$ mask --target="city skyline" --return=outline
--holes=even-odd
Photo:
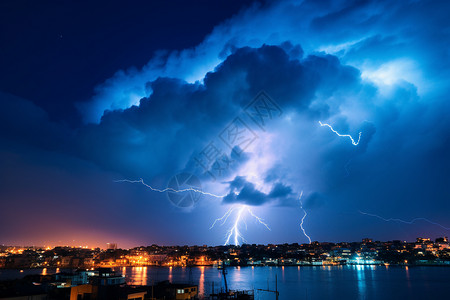
[[[203,245],[189,244],[182,245],[180,244],[167,245],[163,244],[149,244],[135,245],[131,247],[123,247],[116,243],[108,243],[98,246],[78,244],[74,243],[73,245],[64,244],[48,245],[12,245],[1,244],[0,246],[6,248],[35,249],[41,249],[50,250],[56,248],[90,249],[91,250],[97,249],[106,250],[127,250],[144,247],[150,247],[154,246],[161,247],[211,247],[215,248],[220,247],[236,247],[236,248],[256,245],[259,246],[282,245],[296,245],[305,246],[313,244],[346,244],[359,243],[369,240],[376,243],[388,243],[397,242],[413,244],[420,240],[433,241],[433,239],[428,237],[417,237],[410,241],[397,239],[384,241],[376,240],[366,237],[356,241],[340,241],[336,242],[324,241],[314,241],[303,243],[286,243],[276,244],[268,243],[264,244],[258,243],[235,245],[231,243],[226,245],[222,244],[213,245],[201,244]],[[448,243],[448,237],[444,236],[441,236],[434,239],[435,241],[444,240]]]
[[[0,268],[74,268],[89,269],[101,267],[113,268],[122,267],[156,266],[173,267],[200,266],[218,266],[224,263],[231,266],[327,266],[358,265],[433,265],[450,266],[450,247],[447,237],[441,237],[434,240],[427,238],[416,238],[415,242],[398,241],[375,241],[369,238],[365,238],[357,242],[342,242],[338,243],[320,242],[315,242],[303,244],[272,244],[264,245],[260,244],[226,245],[213,246],[203,245],[165,246],[157,245],[139,246],[127,249],[118,248],[116,243],[108,244],[106,248],[69,247],[22,247],[0,246]]]

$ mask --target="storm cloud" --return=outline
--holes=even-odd
[[[95,173],[104,180],[100,185],[111,192],[101,192],[95,182],[80,184],[74,177],[67,181],[84,187],[83,193],[73,188],[73,194],[87,200],[81,202],[87,205],[97,197],[111,197],[111,207],[102,202],[107,211],[120,218],[118,207],[125,207],[134,229],[140,225],[156,226],[169,215],[174,224],[168,235],[183,239],[185,235],[198,242],[221,243],[221,239],[202,228],[231,205],[244,204],[270,210],[264,218],[274,226],[271,241],[297,241],[301,235],[297,230],[300,205],[299,196],[303,192],[303,208],[309,211],[305,225],[315,240],[346,240],[372,233],[375,237],[394,238],[411,238],[423,233],[447,234],[440,229],[431,226],[415,227],[406,233],[405,227],[392,227],[358,214],[359,209],[390,217],[411,219],[420,215],[438,222],[448,222],[450,166],[450,110],[447,93],[449,68],[447,4],[430,1],[356,1],[352,2],[304,1],[297,3],[285,1],[253,6],[217,27],[196,48],[158,54],[141,70],[121,71],[98,87],[92,101],[78,105],[87,123],[74,128],[51,120],[43,110],[30,101],[0,93],[3,159],[2,178],[10,185],[1,196],[12,200],[12,187],[28,183],[34,195],[40,187],[32,184],[41,167],[50,179],[41,185],[50,190],[60,171],[83,175]],[[141,179],[153,186],[164,188],[172,176],[182,172],[190,173],[200,178],[203,190],[225,196],[220,200],[205,196],[189,214],[176,210],[161,194],[152,193],[143,187],[113,183],[114,179]],[[274,114],[264,110],[264,127],[248,109],[261,94],[272,106]],[[248,134],[238,143],[229,137],[236,122]],[[362,138],[358,145],[320,125],[319,121],[331,124],[338,133]],[[75,200],[57,192],[62,211],[67,211]],[[90,224],[102,227],[92,220],[96,215],[80,210],[79,214]],[[36,172],[22,176],[30,160],[38,166]],[[198,159],[205,153],[216,153],[205,166]],[[145,209],[158,213],[157,220],[146,220]],[[196,226],[191,234],[182,230],[188,222]],[[142,221],[132,219],[134,208],[138,208]],[[132,194],[129,207],[123,203],[128,191]],[[0,214],[0,225],[13,221]],[[162,233],[153,240],[165,241]],[[262,237],[254,230],[256,241]],[[143,232],[137,239],[146,240]]]

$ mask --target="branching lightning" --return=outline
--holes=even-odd
[[[263,219],[257,216],[251,211],[249,207],[247,207],[247,211],[249,212],[251,216],[255,218],[259,223],[266,227],[269,231],[271,230],[268,225],[269,224],[265,223]]]
[[[320,120],[319,123],[322,127],[325,126],[329,127],[332,132],[333,132],[340,137],[346,137],[350,139],[352,144],[355,146],[357,146],[359,144],[361,137],[362,132],[359,132],[358,136],[358,140],[356,142],[351,135],[345,134],[341,134],[334,130],[332,126],[326,123],[322,123]]]
[[[240,205],[231,207],[223,216],[219,218],[214,221],[210,228],[211,230],[218,222],[220,225],[224,225],[235,210],[236,212],[236,217],[234,221],[233,225],[227,232],[225,245],[230,244],[230,240],[234,240],[234,245],[239,245],[240,241],[245,242],[245,240],[239,229],[242,223],[247,227],[245,220],[245,213],[247,213],[252,217],[259,223],[265,227],[269,230],[271,230],[267,223],[265,223],[263,219],[254,214],[248,206],[244,205]],[[189,188],[177,190],[172,188],[158,189],[151,186],[145,183],[142,178],[138,180],[130,180],[126,179],[113,181],[116,182],[139,183],[152,190],[153,191],[161,193],[170,192],[180,193],[187,192],[193,192],[218,198],[222,198],[227,195],[218,195],[210,193],[197,189],[191,187]]]
[[[306,218],[307,214],[306,210],[303,208],[303,204],[301,199],[303,195],[303,191],[301,191],[301,193],[299,197],[300,207],[303,210],[304,214],[301,220],[300,227],[302,229],[303,233],[307,238],[309,241],[309,243],[311,243],[311,239],[309,235],[306,232],[303,226],[305,218]]]
[[[446,230],[450,230],[450,228],[448,227],[446,227],[438,223],[432,221],[428,219],[420,217],[419,218],[415,218],[410,221],[406,221],[401,219],[395,218],[384,218],[378,215],[368,213],[360,211],[359,212],[359,213],[373,217],[377,218],[386,222],[398,222],[410,225],[418,221],[424,221],[429,223],[440,227]]]
[[[241,219],[243,211],[244,213],[245,207],[246,206],[241,206],[237,213],[237,217],[236,218],[233,226],[229,229],[227,233],[227,237],[225,243],[225,245],[229,244],[230,242],[231,237],[234,235],[234,243],[235,245],[239,245],[239,237],[244,243],[245,241],[239,230],[239,226]]]
[[[240,231],[241,226],[242,228],[242,223],[247,227],[245,220],[246,212],[252,217],[259,223],[265,227],[269,230],[271,230],[268,224],[264,222],[264,220],[253,213],[253,211],[246,205],[241,205],[237,206],[233,206],[221,217],[216,219],[213,223],[210,228],[211,230],[219,222],[221,226],[226,223],[230,216],[235,210],[236,216],[232,225],[230,229],[227,231],[224,245],[229,245],[233,239],[234,244],[238,245],[242,242],[246,241],[241,232]]]
[[[228,218],[231,214],[235,208],[236,207],[232,207],[220,218],[216,219],[213,223],[210,228],[211,230],[214,227],[217,222],[221,222],[221,225],[225,224],[228,219]]]
[[[153,191],[161,193],[170,192],[179,193],[188,192],[192,192],[199,193],[205,195],[211,196],[217,198],[222,198],[226,196],[227,195],[218,195],[202,191],[191,187],[189,188],[177,190],[169,187],[164,189],[160,189],[154,188],[151,186],[145,183],[142,178],[139,180],[130,180],[126,179],[113,181],[117,182],[139,183],[147,187]]]

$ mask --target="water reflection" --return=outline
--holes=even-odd
[[[147,267],[131,267],[131,276],[130,280],[131,284],[136,285],[147,285]]]
[[[408,288],[411,288],[411,284],[409,271],[409,267],[407,265],[405,268],[406,273],[406,277],[408,286]]]
[[[205,271],[205,267],[203,266],[200,267],[200,271],[199,286],[199,293],[200,295],[204,295],[205,293],[205,277],[204,273]]]
[[[366,298],[365,297],[366,292],[366,288],[365,271],[364,273],[365,266],[363,265],[356,265],[356,272],[358,283],[359,298],[362,299]]]
[[[147,279],[147,267],[145,267],[147,266],[143,267],[142,274],[142,279],[143,285],[147,285],[148,284]]]
[[[278,274],[278,288],[280,292],[280,300],[303,299],[377,299],[390,300],[410,297],[414,298],[431,299],[433,295],[439,296],[439,293],[446,293],[446,283],[450,282],[450,268],[406,268],[378,266],[354,266],[327,267],[292,266],[278,267],[227,267],[227,280],[230,289],[245,289],[249,290],[275,288],[275,275]],[[126,275],[128,283],[137,285],[157,283],[161,281],[168,280],[174,283],[190,283],[198,285],[199,294],[209,294],[214,286],[215,290],[219,291],[224,288],[221,271],[216,268],[206,266],[189,268],[175,267],[135,267],[117,268],[116,271]],[[260,300],[274,300],[274,294],[265,292],[258,292]],[[420,280],[416,280],[412,285],[412,279],[417,278],[420,273]],[[44,272],[42,268],[39,273]],[[18,270],[13,271],[18,274]]]

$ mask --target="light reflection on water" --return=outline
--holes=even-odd
[[[364,266],[301,267],[297,266],[287,266],[283,267],[227,267],[227,278],[230,289],[275,289],[275,276],[277,276],[280,299],[381,299],[388,300],[408,297],[412,299],[428,299],[434,295],[438,296],[446,293],[447,285],[450,280],[450,268],[440,267],[406,267]],[[142,274],[132,270],[136,268],[127,268],[126,273],[127,277],[137,276],[131,281],[147,284],[165,280],[169,280],[174,283],[193,283],[198,285],[200,294],[210,293],[213,287],[217,291],[224,287],[220,271],[212,267],[174,267],[170,268],[156,267],[148,267],[146,280],[142,279]],[[255,291],[255,299],[265,300],[274,299],[274,294]]]
[[[201,272],[199,280],[199,285],[198,289],[200,294],[205,294],[205,280],[204,276],[205,268],[204,266],[201,266],[200,269]]]
[[[280,300],[303,299],[381,299],[386,300],[407,298],[412,299],[428,299],[437,298],[442,299],[442,295],[447,295],[448,285],[450,281],[450,267],[444,267],[353,266],[314,267],[285,266],[287,267],[253,267],[227,268],[227,278],[230,289],[258,289],[275,288],[275,275],[278,279],[278,289],[280,293]],[[154,282],[168,280],[174,283],[190,283],[199,285],[199,293],[210,293],[214,284],[215,291],[220,290],[223,285],[222,274],[214,267],[176,267],[170,268],[149,266],[149,267],[123,267],[114,269],[120,273],[126,275],[128,283],[150,285]],[[8,270],[0,269],[0,280],[16,279],[31,274],[54,274],[56,269],[48,268],[46,269],[27,269],[22,273],[18,270]],[[274,299],[274,294],[263,292],[255,292],[255,299],[265,300]]]
[[[365,266],[363,265],[357,265],[356,268],[356,273],[357,277],[358,285],[359,298],[364,298],[364,296],[366,293],[366,289],[365,270]]]

